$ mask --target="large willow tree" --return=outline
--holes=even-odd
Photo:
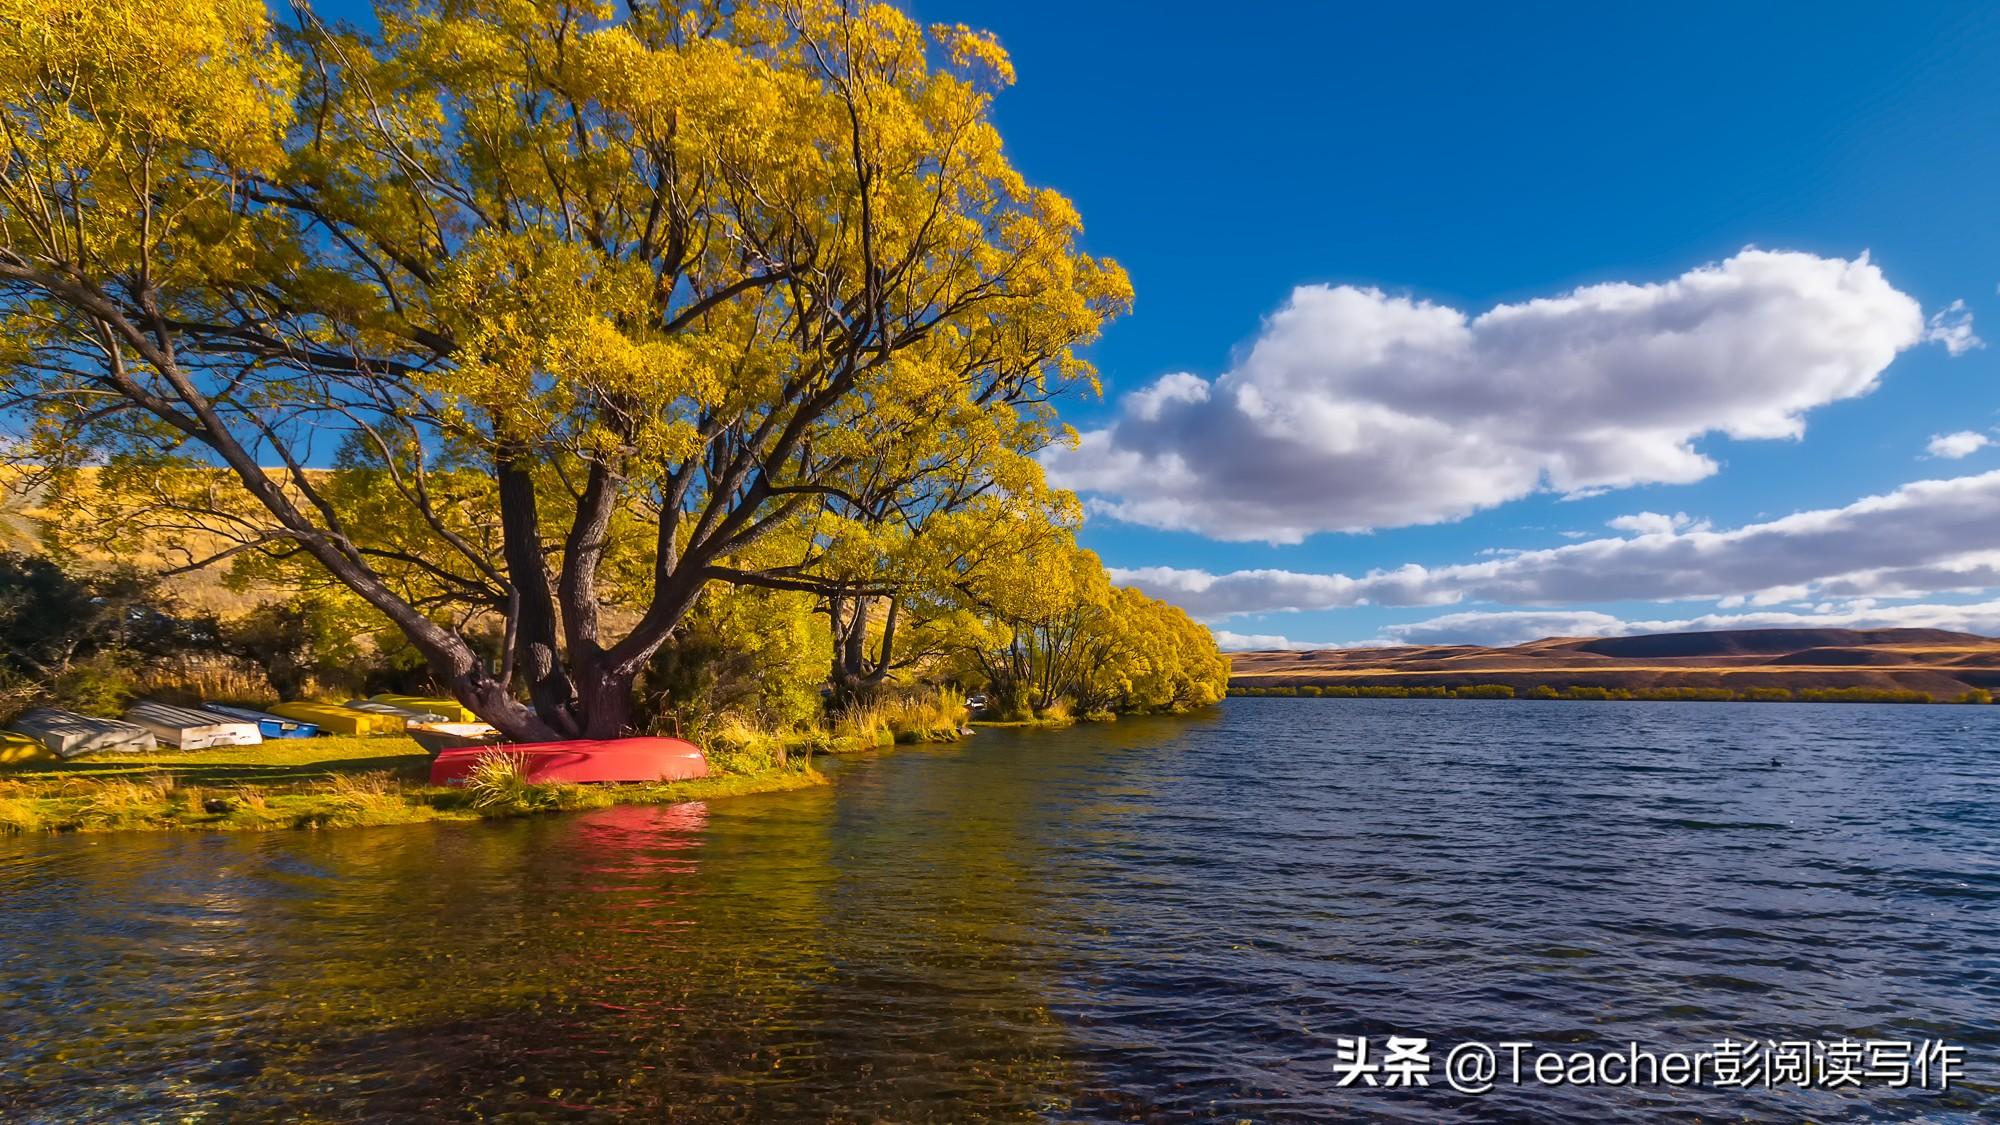
[[[990,37],[961,27],[920,28],[894,6],[823,0],[631,4],[517,0],[383,3],[373,31],[329,27],[304,8],[275,25],[260,0],[0,0],[0,99],[5,101],[0,197],[0,346],[8,426],[27,455],[77,492],[114,493],[114,531],[173,539],[204,562],[310,565],[394,622],[459,698],[514,738],[617,735],[630,724],[634,678],[712,581],[848,597],[881,596],[854,558],[876,534],[894,544],[969,499],[1023,519],[1055,507],[1030,456],[1054,435],[1050,397],[1095,375],[1075,352],[1130,300],[1122,271],[1078,249],[1079,218],[1063,196],[1028,185],[1006,160],[988,106],[1012,68]],[[464,625],[478,615],[506,623],[502,660],[482,660]]]

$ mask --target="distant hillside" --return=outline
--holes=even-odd
[[[1943,700],[1976,688],[2000,689],[2000,639],[1933,629],[1771,629],[1677,633],[1605,638],[1549,638],[1506,648],[1475,646],[1414,646],[1360,649],[1234,653],[1232,687],[1332,685],[1459,688],[1482,684],[1507,684],[1520,692],[1538,686],[1620,689],[1703,688],[1800,690],[1851,688],[1928,692]]]

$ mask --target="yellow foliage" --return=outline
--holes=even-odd
[[[0,388],[36,404],[24,453],[46,465],[102,465],[97,492],[58,473],[56,501],[187,561],[230,558],[244,580],[336,585],[403,633],[443,682],[513,733],[624,730],[635,679],[715,581],[896,607],[909,652],[932,652],[977,621],[1046,618],[1061,599],[1104,604],[1101,569],[1018,590],[1012,560],[1067,552],[1076,499],[1047,487],[1035,454],[1062,435],[1051,400],[1098,381],[1082,351],[1133,299],[1122,268],[1083,249],[1081,217],[1061,193],[1028,182],[1008,160],[991,108],[1015,72],[993,36],[958,25],[922,26],[894,5],[853,0],[755,0],[635,6],[514,0],[381,0],[376,31],[275,27],[260,0],[0,0],[0,96],[9,108],[0,193]],[[495,664],[480,637],[511,636],[516,648]]]

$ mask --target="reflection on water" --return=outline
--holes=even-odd
[[[2000,1112],[1992,1060],[2000,1041],[2000,777],[1989,761],[1996,709],[1235,699],[1214,716],[1032,733],[987,732],[963,746],[847,763],[831,788],[668,809],[621,809],[512,822],[271,835],[130,835],[0,841],[0,1116],[10,1121],[371,1119],[1056,1120],[1985,1120]],[[1968,1048],[1968,1080],[1950,1094],[1505,1090],[1483,1097],[1333,1087],[1336,1039],[1387,1035],[1688,1049],[1722,1038],[1943,1037]]]

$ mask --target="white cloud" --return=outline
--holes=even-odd
[[[1242,541],[1297,542],[1314,533],[1444,522],[1547,488],[1574,495],[1650,483],[1685,483],[1707,477],[1718,467],[1694,443],[1711,432],[1739,439],[1797,438],[1812,408],[1869,392],[1896,354],[1922,339],[1927,329],[1919,303],[1893,287],[1865,255],[1851,261],[1800,253],[1749,250],[1662,283],[1592,285],[1560,296],[1495,307],[1476,316],[1443,305],[1351,286],[1302,286],[1270,317],[1241,360],[1214,381],[1175,373],[1125,397],[1117,420],[1044,457],[1055,482],[1095,496],[1093,510],[1135,523]]]
[[[1410,565],[1356,577],[1263,569],[1221,574],[1165,567],[1113,570],[1115,579],[1182,606],[1205,621],[1291,610],[1320,610],[1369,604],[1406,606],[1478,601],[1517,605],[1737,598],[1756,606],[1806,598],[1908,597],[2000,587],[2000,471],[1951,479],[1914,482],[1840,508],[1808,511],[1723,532],[1702,526],[1588,540],[1498,558],[1435,568]]]
[[[1697,521],[1683,513],[1665,514],[1649,512],[1641,512],[1608,520],[1606,525],[1614,529],[1628,531],[1638,534],[1670,534],[1689,529],[1706,529],[1709,525],[1707,521]]]
[[[1930,439],[1926,447],[1927,453],[1932,457],[1946,459],[1961,459],[1991,444],[1991,439],[1984,434],[1974,431],[1959,431],[1954,433],[1935,435]]]
[[[1293,641],[1282,635],[1268,634],[1245,634],[1219,629],[1210,629],[1219,648],[1224,652],[1310,650],[1337,647],[1333,644]]]
[[[1951,357],[1958,357],[1972,350],[1984,347],[1984,341],[1974,333],[1973,315],[1961,299],[1932,315],[1926,324],[1923,339],[1927,342],[1943,343]]]
[[[1497,611],[1454,613],[1417,622],[1389,626],[1383,629],[1384,639],[1397,643],[1423,645],[1470,644],[1501,647],[1549,637],[1607,636],[1625,631],[1625,623],[1612,615],[1591,611]]]

